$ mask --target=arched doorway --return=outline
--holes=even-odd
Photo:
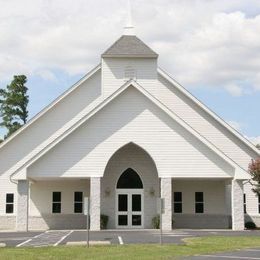
[[[108,229],[113,229],[117,228],[122,229],[134,229],[143,228],[148,229],[153,228],[152,220],[157,214],[157,199],[160,193],[159,186],[159,181],[157,168],[153,159],[148,152],[138,145],[134,143],[128,143],[119,149],[112,155],[107,164],[105,169],[103,178],[101,180],[101,214],[108,216]],[[127,225],[118,226],[118,215],[126,215],[126,211],[118,211],[118,195],[121,191],[124,196],[128,191],[127,200],[129,210],[132,210],[128,201],[132,194],[141,194],[141,226],[138,225],[137,218],[140,220],[139,211],[132,212],[134,220],[137,222],[133,226],[131,216],[127,217]],[[121,220],[126,222],[126,217],[121,217]],[[135,196],[136,200],[139,200],[139,196]],[[133,213],[139,213],[134,215]]]
[[[128,168],[122,173],[117,182],[116,191],[116,224],[116,228],[143,228],[144,215],[143,190],[143,184],[141,179],[139,175],[132,168]]]

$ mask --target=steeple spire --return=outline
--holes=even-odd
[[[133,25],[132,18],[132,13],[131,4],[130,0],[128,0],[127,17],[127,23],[125,27],[124,28],[124,35],[135,35],[135,29]]]

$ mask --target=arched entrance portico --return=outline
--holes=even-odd
[[[146,228],[152,228],[152,218],[157,215],[156,202],[160,194],[159,181],[157,169],[153,160],[147,152],[137,145],[130,143],[117,150],[110,159],[106,167],[103,178],[101,180],[101,214],[107,215],[109,217],[108,228],[123,228],[127,229]]]
[[[117,183],[116,192],[116,207],[115,205],[116,211],[116,228],[143,228],[143,211],[144,205],[143,200],[144,202],[143,193],[143,184],[141,179],[137,173],[133,169],[129,168],[123,172],[119,178]]]

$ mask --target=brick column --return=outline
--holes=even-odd
[[[100,230],[100,214],[101,188],[101,178],[97,177],[94,177],[90,179],[90,229],[93,230]]]
[[[161,178],[161,198],[163,198],[165,202],[165,210],[163,214],[162,215],[162,229],[165,230],[172,230],[172,183],[171,178]]]
[[[231,186],[231,181],[227,180],[229,181],[225,181],[225,198],[226,206],[225,204],[226,208],[226,214],[230,216],[232,215],[231,208],[231,188],[232,184]]]
[[[18,181],[17,190],[17,198],[16,225],[16,230],[19,231],[28,231],[28,203],[29,197],[28,199],[29,191],[29,182],[26,180],[20,180]]]
[[[232,229],[235,230],[244,230],[244,219],[243,200],[243,196],[244,192],[243,189],[243,185],[242,180],[238,180],[234,179],[235,180],[232,180],[231,194],[231,198],[232,216]]]

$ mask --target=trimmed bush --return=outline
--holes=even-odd
[[[248,229],[256,229],[256,224],[253,222],[251,221],[249,221],[245,223],[245,228]]]
[[[109,218],[107,215],[101,214],[100,221],[100,225],[101,229],[106,229],[107,227],[108,222]]]
[[[156,215],[156,216],[152,218],[152,227],[155,229],[159,229],[160,227],[160,215]]]
[[[152,223],[152,227],[155,229],[160,229],[160,215],[159,214],[157,215],[154,217],[153,216]],[[172,228],[174,224],[174,219],[172,217]]]

